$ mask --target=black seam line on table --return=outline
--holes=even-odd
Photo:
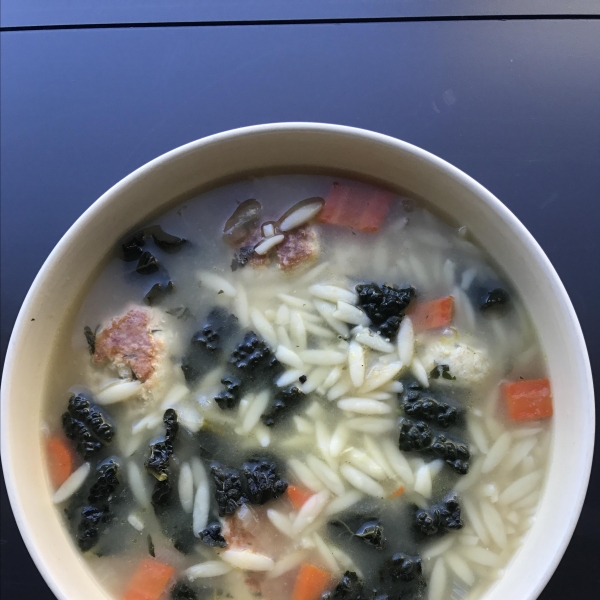
[[[114,29],[147,28],[190,27],[258,26],[279,25],[345,24],[366,23],[465,21],[496,21],[529,20],[600,20],[600,14],[554,14],[542,15],[538,14],[522,15],[497,15],[433,16],[383,17],[348,18],[295,19],[224,21],[188,21],[136,23],[101,23],[79,24],[49,25],[16,26],[0,27],[0,32],[88,29]]]

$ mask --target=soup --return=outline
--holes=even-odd
[[[115,249],[85,297],[72,326],[72,339],[55,371],[59,393],[46,408],[43,434],[54,501],[72,538],[102,586],[116,598],[125,600],[210,599],[320,600],[477,599],[504,571],[535,517],[549,454],[552,401],[541,346],[518,294],[464,228],[432,214],[423,202],[357,181],[321,175],[282,175],[251,178],[208,191],[135,230]]]

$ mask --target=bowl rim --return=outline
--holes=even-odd
[[[0,425],[1,456],[5,483],[13,514],[24,542],[36,566],[53,593],[62,600],[69,600],[37,546],[36,536],[17,497],[17,486],[12,468],[13,461],[8,432],[9,425],[8,418],[9,393],[25,324],[29,321],[32,304],[47,283],[49,272],[79,234],[79,230],[95,218],[109,204],[118,200],[122,193],[157,169],[169,168],[169,164],[204,146],[272,132],[311,132],[317,134],[331,133],[365,140],[387,146],[393,146],[428,163],[434,168],[444,172],[461,185],[469,189],[494,211],[501,216],[527,245],[529,250],[542,265],[545,278],[549,279],[566,313],[563,315],[576,341],[575,348],[583,361],[578,372],[581,387],[586,390],[587,431],[581,431],[581,439],[585,441],[584,463],[577,466],[581,474],[579,488],[571,492],[573,510],[562,526],[562,532],[557,541],[553,558],[539,575],[537,583],[526,598],[534,599],[539,595],[554,572],[563,555],[572,536],[582,508],[588,485],[593,457],[595,422],[594,390],[590,362],[582,330],[573,306],[561,280],[550,261],[536,240],[515,215],[494,195],[463,171],[435,155],[419,147],[388,135],[350,126],[309,122],[280,122],[241,127],[210,135],[179,146],[157,157],[141,166],[115,184],[97,199],[71,226],[58,242],[39,270],[24,300],[14,324],[6,354],[2,375]]]

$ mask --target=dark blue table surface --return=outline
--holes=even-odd
[[[63,233],[98,196],[132,170],[169,149],[203,136],[234,127],[274,121],[322,121],[363,127],[401,138],[441,156],[473,176],[506,203],[533,233],[553,262],[569,292],[583,326],[596,378],[600,375],[600,320],[597,306],[600,295],[600,243],[600,20],[559,20],[463,21],[66,30],[44,31],[4,31],[1,35],[1,348],[3,357],[15,317],[34,275]],[[600,474],[596,468],[574,539],[542,599],[597,599],[600,580]],[[24,550],[2,487],[2,598],[53,598]]]

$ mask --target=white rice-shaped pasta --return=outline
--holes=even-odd
[[[245,571],[270,571],[274,566],[274,560],[268,556],[254,552],[251,550],[239,550],[229,549],[224,551],[219,555],[223,561],[235,567]]]
[[[379,388],[393,379],[402,369],[403,365],[399,362],[386,363],[382,361],[380,361],[374,365],[366,375],[364,383],[360,389],[360,393],[367,393]]]
[[[324,201],[320,198],[316,198],[315,201],[303,201],[298,204],[297,208],[292,207],[280,222],[279,227],[282,232],[286,232],[298,227],[314,218],[322,209],[324,205]]]
[[[478,449],[481,453],[486,454],[489,452],[489,443],[486,435],[480,423],[473,418],[467,418],[467,427],[470,434],[474,442]]]
[[[538,442],[536,437],[532,436],[524,439],[513,446],[506,459],[503,463],[503,467],[508,471],[513,469],[524,459],[529,455]]]
[[[351,382],[347,379],[341,379],[330,388],[327,393],[327,400],[333,401],[339,398],[348,392],[352,386]]]
[[[499,561],[499,556],[487,549],[477,546],[469,547],[471,546],[461,546],[461,554],[467,559],[475,564],[490,567],[494,567],[498,565]]]
[[[414,354],[414,349],[415,339],[414,330],[411,318],[405,315],[398,331],[397,340],[398,352],[401,363],[410,367]]]
[[[276,313],[275,311],[271,309],[268,309],[264,311],[264,312],[265,317],[272,323],[274,323],[276,318]]]
[[[259,255],[265,255],[272,249],[283,242],[286,236],[280,234],[270,237],[266,238],[257,245],[255,247],[254,252]]]
[[[396,444],[390,439],[383,439],[380,443],[381,448],[391,467],[399,476],[403,482],[409,485],[414,484],[414,474],[407,460],[401,452]]]
[[[463,558],[455,552],[448,552],[444,557],[448,566],[461,580],[469,586],[473,585],[475,581],[475,574]]]
[[[73,472],[55,492],[53,496],[53,503],[60,504],[72,496],[83,484],[89,475],[91,467],[89,462],[84,463]]]
[[[364,433],[379,434],[385,433],[391,431],[395,426],[394,420],[374,417],[358,417],[347,420],[346,424],[348,428],[355,431],[359,431]]]
[[[270,429],[261,423],[257,423],[253,430],[255,436],[260,446],[264,448],[269,446],[271,441],[271,436]]]
[[[143,531],[143,530],[145,526],[143,522],[136,514],[132,513],[128,515],[127,520],[130,525],[135,529],[140,532]]]
[[[356,293],[340,287],[338,286],[327,284],[316,284],[309,287],[309,292],[314,296],[320,299],[335,303],[339,301],[343,301],[354,306],[358,301],[358,297]]]
[[[481,514],[484,522],[494,542],[502,549],[506,548],[507,544],[506,528],[503,519],[495,508],[488,501],[481,501],[480,506]]]
[[[315,420],[315,435],[317,448],[320,450],[322,456],[331,468],[337,469],[337,466],[330,453],[331,436],[326,426],[320,417]]]
[[[384,481],[387,477],[385,472],[368,454],[361,450],[353,447],[346,450],[343,454],[343,461],[347,461],[352,465],[371,477],[379,481]]]
[[[307,364],[321,366],[330,366],[342,364],[346,361],[346,355],[340,352],[333,350],[314,350],[305,350],[299,353],[300,358]]]
[[[364,397],[367,398],[374,399],[372,400],[387,401],[392,400],[393,397],[391,393],[380,391],[376,391],[372,392],[364,393]]]
[[[333,575],[338,576],[341,574],[341,569],[334,555],[329,547],[317,533],[314,533],[312,537],[317,550],[328,569]]]
[[[422,558],[429,561],[435,558],[444,554],[453,546],[455,541],[454,537],[448,536],[446,538],[434,543],[426,548],[422,553]]]
[[[308,394],[316,390],[320,386],[327,376],[329,372],[329,367],[317,367],[307,376],[307,380],[300,386],[302,391],[306,394]]]
[[[267,579],[271,579],[279,577],[300,565],[306,559],[306,551],[300,549],[299,551],[293,552],[285,556],[276,562],[272,570],[267,573]]]
[[[522,438],[536,435],[544,429],[540,427],[532,427],[530,428],[525,428],[519,429],[513,432],[513,438]]]
[[[366,398],[345,398],[338,401],[337,406],[343,411],[366,415],[383,415],[391,413],[392,409],[390,405],[380,401]]]
[[[213,291],[218,293],[222,291],[224,295],[232,298],[237,295],[237,290],[232,284],[223,277],[214,273],[207,271],[201,271],[197,273],[201,285]]]
[[[366,452],[370,457],[384,472],[389,479],[394,479],[396,475],[383,453],[378,441],[376,442],[372,436],[365,434],[363,438],[364,447]]]
[[[477,268],[469,268],[462,273],[461,279],[460,286],[464,291],[468,291],[472,283],[477,275]]]
[[[380,335],[373,332],[370,329],[364,328],[355,335],[356,341],[379,352],[388,354],[394,352],[394,346]]]
[[[190,393],[188,388],[185,384],[177,383],[172,387],[166,395],[161,405],[161,409],[164,410],[175,407]]]
[[[344,337],[348,337],[350,331],[348,325],[333,316],[333,314],[337,309],[336,305],[330,303],[330,302],[319,300],[315,300],[313,303],[319,313],[331,328]]]
[[[497,467],[508,452],[510,448],[512,440],[511,432],[506,431],[498,438],[489,451],[483,462],[481,470],[482,474],[485,474],[490,472]]]
[[[185,462],[181,466],[178,481],[178,492],[181,505],[184,511],[191,514],[193,509],[194,497],[194,485],[192,471],[189,463]]]
[[[250,323],[249,307],[247,295],[244,285],[238,284],[236,288],[236,295],[234,301],[235,314],[237,317],[241,326],[245,328],[249,327]]]
[[[392,381],[387,384],[381,387],[382,390],[390,393],[400,394],[404,391],[404,387],[401,381]]]
[[[127,477],[130,488],[135,499],[141,507],[147,509],[151,507],[150,495],[146,486],[144,478],[140,469],[132,460],[127,463]]]
[[[298,309],[311,310],[312,304],[310,300],[299,298],[298,297],[283,293],[277,294],[277,298],[281,300],[290,307]]]
[[[138,449],[141,445],[144,440],[144,436],[139,432],[136,434],[129,435],[124,439],[125,436],[120,436],[117,433],[117,437],[119,441],[119,447],[121,451],[123,457],[128,458],[132,456]]]
[[[259,421],[261,416],[265,411],[268,406],[270,400],[270,396],[269,392],[265,390],[257,394],[255,398],[250,402],[240,429],[241,429],[242,434],[248,434]]]
[[[429,582],[428,600],[442,600],[446,597],[447,577],[447,572],[444,560],[441,556],[436,561],[432,570]]]
[[[340,466],[340,471],[344,478],[354,487],[365,494],[380,498],[384,498],[385,494],[381,485],[373,479],[358,469],[348,464],[344,464]]]
[[[349,372],[352,383],[356,388],[360,388],[364,384],[366,362],[364,349],[362,345],[355,341],[349,343],[348,356],[348,360]]]
[[[231,566],[220,560],[215,560],[213,561],[208,561],[190,567],[185,570],[185,574],[190,582],[200,578],[209,578],[221,576],[231,571]]]
[[[337,302],[337,307],[333,314],[334,317],[346,323],[357,325],[367,326],[370,324],[370,320],[364,312],[364,311],[351,304],[341,300]]]
[[[304,364],[298,355],[294,352],[285,346],[279,345],[275,353],[275,357],[282,363],[286,365],[290,366],[298,370],[303,370]]]
[[[286,387],[293,383],[298,382],[299,377],[302,376],[303,372],[302,370],[295,369],[293,370],[289,370],[284,372],[276,381],[276,385],[279,387]]]
[[[535,491],[518,501],[513,504],[512,507],[517,510],[527,509],[536,506],[539,500],[540,495],[540,491]]]
[[[288,348],[294,348],[294,345],[285,327],[283,326],[277,326],[277,337],[279,344],[280,344]]]
[[[324,262],[311,269],[300,277],[297,283],[306,284],[313,281],[326,272],[331,266],[329,262]]]
[[[338,496],[344,495],[345,489],[344,484],[338,475],[324,462],[313,455],[307,455],[307,463],[309,467],[325,486]]]
[[[443,275],[444,283],[450,290],[454,286],[455,280],[455,274],[456,266],[454,262],[449,259],[447,259],[444,263],[442,271]]]
[[[350,490],[344,494],[344,495],[334,499],[330,502],[325,511],[325,516],[330,516],[346,510],[358,502],[363,498],[363,494],[356,490]]]
[[[131,433],[135,435],[145,430],[152,430],[163,422],[163,418],[164,412],[160,411],[162,412],[157,412],[147,415],[132,425]]]
[[[294,414],[293,418],[294,422],[299,433],[309,435],[314,433],[314,426],[311,422],[304,418]]]
[[[276,324],[284,326],[288,324],[290,319],[290,312],[289,307],[285,304],[281,304],[277,311],[275,320]]]
[[[419,383],[425,388],[429,388],[429,382],[427,373],[422,363],[418,358],[414,357],[411,364],[411,369],[412,373]]]
[[[529,494],[534,489],[541,479],[542,475],[540,471],[536,471],[526,475],[515,481],[511,484],[499,495],[499,504],[507,505],[517,501]]]
[[[330,441],[329,451],[330,455],[334,458],[338,457],[343,450],[347,442],[350,432],[345,424],[342,422],[337,425],[337,426],[332,435]]]
[[[324,413],[323,409],[321,405],[318,401],[313,401],[306,410],[305,413],[307,416],[316,421],[320,421],[319,427],[322,428],[317,433],[317,439],[322,431],[327,431],[326,427],[322,420],[324,417]]]
[[[313,495],[302,505],[292,525],[292,534],[295,536],[302,532],[307,527],[313,523],[320,515],[328,503],[330,496],[329,492],[324,490]]]
[[[189,404],[187,405],[181,405],[177,408],[178,420],[189,432],[196,433],[201,429],[204,422],[203,416],[196,410],[194,406]]]
[[[431,472],[428,465],[426,464],[418,468],[415,474],[414,491],[420,494],[425,498],[430,498],[432,493],[432,481]]]
[[[289,326],[290,336],[295,349],[302,350],[306,349],[307,345],[307,336],[305,324],[297,311],[292,311],[290,317],[290,322]]]
[[[321,316],[307,311],[299,309],[295,311],[302,319],[305,324],[307,323],[318,324],[323,324],[323,320]]]
[[[363,578],[363,574],[357,567],[354,562],[349,555],[344,552],[338,547],[333,545],[328,545],[329,549],[341,567],[346,571],[351,571],[356,573],[359,578]]]
[[[321,492],[325,487],[308,466],[297,459],[289,459],[288,465],[298,480],[307,488],[314,492]]]
[[[481,517],[479,512],[470,498],[464,497],[462,499],[463,508],[466,518],[475,531],[475,532],[481,540],[483,544],[487,546],[491,543],[491,539],[486,527]]]
[[[124,401],[134,396],[140,392],[142,388],[142,383],[138,380],[134,381],[124,381],[108,386],[98,393],[95,397],[96,402],[101,405],[109,405]]]
[[[273,348],[277,348],[278,342],[276,332],[271,324],[264,315],[257,308],[252,308],[250,311],[250,318],[253,325],[256,329],[258,334],[264,339],[267,344]]]
[[[324,339],[332,340],[336,337],[336,333],[330,329],[324,327],[320,325],[309,322],[305,322],[304,324],[307,332],[317,337]]]
[[[200,533],[207,527],[210,507],[210,487],[206,470],[201,461],[195,456],[190,462],[193,476],[196,487],[192,516],[192,529],[195,537],[199,537]]]
[[[292,521],[285,515],[279,511],[271,508],[267,510],[267,516],[270,521],[279,531],[288,536],[291,536],[292,525]]]

